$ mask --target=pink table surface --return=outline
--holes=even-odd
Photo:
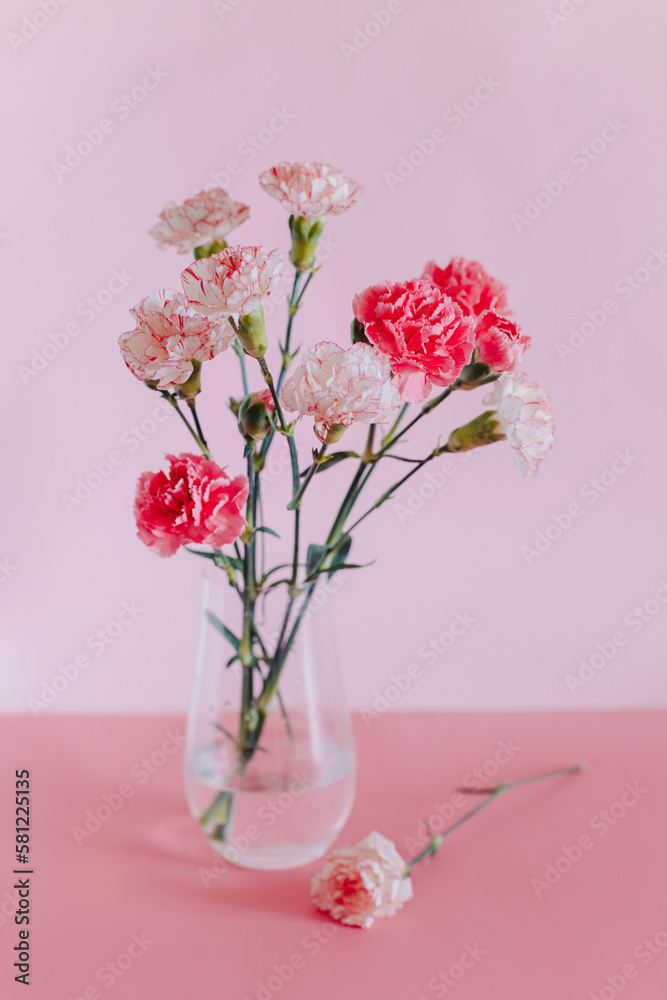
[[[591,764],[585,773],[511,791],[449,838],[434,861],[414,873],[415,897],[394,919],[379,921],[368,931],[338,927],[313,910],[308,897],[309,876],[316,866],[279,873],[256,873],[229,867],[215,878],[215,857],[187,813],[181,782],[182,751],[172,752],[185,730],[181,717],[3,717],[0,802],[0,997],[29,996],[36,1000],[98,999],[237,1000],[360,998],[420,1000],[453,995],[459,1000],[614,1000],[665,1000],[667,993],[666,712],[634,711],[608,713],[388,714],[367,725],[356,719],[360,767],[357,800],[341,842],[357,840],[376,827],[406,853],[405,837],[418,837],[420,819],[463,809],[450,804],[453,792],[478,767],[498,782],[585,759]],[[30,768],[33,804],[31,928],[32,970],[30,991],[13,981],[13,947],[19,941],[14,920],[14,770]],[[105,803],[104,794],[119,808],[101,810],[101,828],[77,844],[73,831]],[[200,870],[214,873],[207,888]]]

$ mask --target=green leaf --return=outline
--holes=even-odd
[[[265,526],[262,526],[255,529],[256,532],[264,532],[277,538],[280,539],[281,536],[275,531]]]
[[[235,635],[209,610],[207,610],[205,615],[214,628],[222,634],[237,652],[239,649],[239,641]]]
[[[325,457],[318,465],[317,474],[337,464],[344,459],[352,457],[357,458],[361,457],[355,451],[340,451]],[[299,474],[302,478],[308,473],[310,467]]]
[[[306,561],[306,572],[308,577],[315,573],[329,551],[328,547],[314,544],[308,546]]]
[[[186,551],[198,556],[212,560],[215,560],[217,553],[200,551],[195,549],[190,548],[186,546]]]
[[[331,563],[331,569],[336,569],[344,564],[350,550],[352,542],[352,536],[346,533],[342,535],[340,540],[334,551],[334,554]]]

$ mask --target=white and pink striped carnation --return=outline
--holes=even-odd
[[[136,329],[122,334],[119,339],[121,353],[129,369],[139,380],[156,382],[159,389],[165,389],[185,383],[193,373],[193,361],[201,363],[212,359],[231,345],[236,334],[226,319],[213,321],[202,316],[191,307],[184,295],[176,291],[162,289],[141,300],[131,311],[136,320]]]
[[[304,353],[301,364],[283,387],[281,400],[287,410],[299,412],[299,416],[309,415],[315,418],[315,431],[323,442],[331,430],[340,427],[347,428],[354,422],[383,424],[389,422],[401,404],[399,393],[391,380],[391,369],[387,360],[374,347],[359,342],[346,350],[333,342],[321,342],[312,350]]]
[[[260,177],[260,184],[267,193],[278,201],[290,214],[311,220],[343,214],[356,204],[364,192],[362,187],[333,166],[323,163],[305,161],[301,162],[282,162],[264,172]]]
[[[515,463],[523,477],[536,475],[540,463],[554,445],[554,424],[549,399],[543,388],[531,380],[524,372],[512,371],[503,373],[493,385],[492,391],[485,397],[484,404],[495,409],[500,432],[505,434],[513,452]]]
[[[150,231],[150,235],[154,237],[160,249],[175,247],[180,254],[192,252],[195,247],[221,241],[249,217],[249,207],[232,199],[226,191],[221,188],[200,192],[179,205],[170,201],[160,214],[159,221]]]
[[[203,315],[213,317],[246,315],[259,306],[277,285],[282,269],[282,258],[279,250],[267,251],[257,246],[233,246],[209,257],[195,261],[181,275],[184,292],[192,307]]]

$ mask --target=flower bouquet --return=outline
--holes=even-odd
[[[195,258],[182,273],[182,291],[158,290],[134,307],[135,328],[119,337],[122,356],[132,373],[176,410],[193,443],[193,451],[167,456],[167,470],[141,475],[134,504],[139,538],[159,556],[172,556],[182,547],[208,561],[207,586],[225,597],[208,602],[204,622],[221,647],[201,655],[196,707],[191,715],[188,772],[196,790],[190,796],[191,808],[214,848],[228,859],[252,867],[288,867],[320,857],[332,843],[349,811],[353,792],[353,747],[334,667],[324,661],[317,680],[312,672],[331,649],[330,639],[305,636],[322,587],[356,565],[351,555],[355,530],[403,484],[439,455],[466,451],[506,439],[522,476],[532,476],[553,443],[553,423],[546,393],[517,368],[531,340],[508,315],[506,288],[475,262],[456,257],[444,269],[429,262],[420,277],[397,282],[381,281],[353,295],[351,343],[321,342],[300,354],[293,344],[295,319],[317,273],[318,245],[328,218],[348,212],[363,194],[359,185],[328,164],[281,163],[260,176],[261,187],[289,213],[291,285],[283,340],[267,332],[263,305],[281,278],[284,263],[279,249],[227,244],[226,237],[247,218],[250,210],[219,189],[202,192],[180,205],[168,203],[152,233],[161,246]],[[229,402],[238,426],[238,439],[225,442],[224,458],[213,455],[197,410],[204,365],[222,354],[240,366],[244,396]],[[482,412],[420,457],[404,454],[405,435],[454,394],[487,386]],[[282,502],[291,521],[288,554],[271,566],[266,559],[275,532],[263,502],[263,479],[271,450],[280,439],[287,445],[291,478]],[[327,535],[307,544],[301,533],[301,506],[329,482],[328,470],[345,462],[354,470]],[[373,476],[379,464],[398,463],[406,471],[380,496],[372,495]],[[304,423],[312,427],[316,446],[302,469],[295,434]],[[368,426],[365,446],[357,451],[344,445],[345,432],[356,422]],[[266,359],[269,344],[279,347],[279,366],[272,370]],[[318,829],[303,843],[307,813]],[[235,446],[238,450],[233,474],[224,470]]]

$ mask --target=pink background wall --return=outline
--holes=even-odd
[[[328,226],[330,255],[299,318],[298,341],[347,340],[352,294],[376,280],[416,276],[430,257],[474,256],[508,284],[517,318],[535,340],[525,368],[551,392],[557,424],[557,448],[534,480],[521,481],[503,444],[475,453],[409,516],[390,502],[358,533],[355,561],[380,560],[343,584],[335,602],[351,702],[366,707],[412,662],[425,670],[395,707],[564,707],[663,704],[667,593],[664,542],[664,421],[656,417],[667,355],[659,306],[667,272],[664,190],[664,7],[656,2],[565,1],[558,21],[558,1],[405,0],[368,43],[358,32],[385,3],[246,0],[150,0],[56,4],[6,0],[2,15],[2,88],[7,102],[0,251],[5,278],[2,529],[0,533],[2,708],[23,711],[76,655],[87,651],[91,662],[46,711],[183,710],[194,670],[201,566],[189,555],[160,561],[135,539],[131,505],[137,475],[159,466],[164,451],[190,447],[176,417],[150,422],[156,401],[124,368],[115,342],[130,321],[127,309],[157,287],[176,287],[187,258],[157,251],[147,233],[167,199],[183,200],[236,160],[240,169],[228,189],[253,209],[237,240],[288,249],[286,215],[257,188],[257,173],[281,159],[325,159],[363,183],[367,195],[351,213]],[[236,367],[224,359],[211,368],[201,409],[218,460],[241,472],[240,451],[223,401],[236,387]],[[412,437],[413,453],[426,453],[436,438],[481,410],[481,393],[454,398]],[[52,166],[105,117],[114,125],[97,148],[60,180]],[[123,460],[85,502],[69,512],[62,500],[113,451]],[[437,127],[447,139],[401,184],[386,177]],[[144,609],[113,643],[96,654],[87,639],[117,617],[125,601]],[[447,630],[458,612],[476,620],[450,649],[429,663],[419,649]],[[512,219],[566,168],[573,180],[527,225]],[[320,486],[321,505],[307,514],[310,534],[322,536],[334,507]],[[560,348],[592,312],[600,323],[607,299],[610,314],[566,355]],[[566,680],[598,651],[600,667],[588,682],[570,690]],[[463,119],[453,109],[473,95],[482,77],[493,92]],[[122,102],[151,67],[155,88],[131,108]],[[38,373],[25,375],[52,337],[61,345]],[[588,158],[579,151],[603,133],[608,118],[619,124]],[[559,518],[541,555],[525,551]],[[285,499],[290,477],[279,474],[272,503]],[[128,276],[115,295],[105,292],[116,271]],[[275,340],[285,318],[278,306],[270,326]],[[261,152],[252,151],[247,137],[260,135]],[[346,472],[328,479],[342,490]],[[396,498],[407,508],[408,487]],[[580,517],[563,517],[573,503]]]

